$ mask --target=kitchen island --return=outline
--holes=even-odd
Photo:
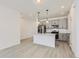
[[[55,34],[47,33],[45,34],[35,34],[33,37],[33,43],[35,44],[39,44],[45,46],[51,47],[55,48]]]

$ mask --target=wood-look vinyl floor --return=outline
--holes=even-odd
[[[5,49],[0,51],[0,58],[74,58],[74,56],[67,43],[65,42],[56,42],[56,48],[52,48],[48,47],[35,44],[33,44],[32,39],[25,39],[27,40],[22,40],[21,44],[10,48]]]

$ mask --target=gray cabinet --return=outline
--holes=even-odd
[[[59,29],[68,29],[68,21],[65,17],[65,19],[60,19],[59,22]]]
[[[65,41],[69,41],[70,37],[70,34],[68,33],[59,33],[59,40]]]
[[[46,24],[47,29],[48,28],[54,29],[53,28],[52,24],[53,25],[58,25],[59,27],[57,28],[62,29],[68,29],[68,19],[67,18],[64,18],[60,19],[56,19],[52,20],[54,19],[49,20],[49,22],[50,23]]]
[[[47,28],[52,29],[54,29],[52,25],[59,25],[59,20],[50,20],[48,24],[46,24]]]

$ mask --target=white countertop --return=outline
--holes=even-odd
[[[46,34],[42,33],[44,34],[39,33],[38,34],[34,34],[34,35],[45,36],[55,36],[57,34],[45,33]]]
[[[46,34],[42,33],[42,34],[40,33],[34,35],[55,35],[57,34],[45,33]]]
[[[56,31],[60,33],[70,33],[70,31],[66,29],[48,29],[45,31],[49,32]]]

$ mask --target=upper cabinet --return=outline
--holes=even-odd
[[[65,16],[65,19],[64,17],[62,18],[52,19],[54,18],[49,19],[49,23],[46,24],[47,29],[68,29],[68,20]]]
[[[68,19],[66,18],[62,18],[64,19],[59,19],[59,29],[68,29]]]

